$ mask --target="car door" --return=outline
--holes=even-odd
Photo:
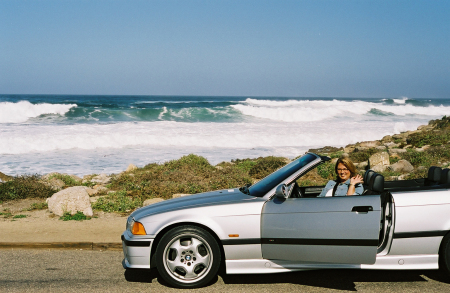
[[[364,196],[325,197],[315,198],[290,198],[283,200],[276,198],[268,201],[263,207],[261,229],[263,258],[274,260],[286,260],[299,262],[316,263],[351,264],[375,264],[380,228],[380,196],[376,195]]]

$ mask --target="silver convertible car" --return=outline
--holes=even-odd
[[[183,288],[201,287],[209,283],[223,265],[227,274],[276,273],[303,270],[336,268],[345,269],[440,269],[450,276],[450,170],[431,166],[428,178],[403,181],[384,181],[383,176],[370,170],[364,175],[365,190],[362,196],[328,197],[317,197],[323,187],[299,187],[297,181],[308,172],[330,158],[307,153],[253,185],[198,194],[169,200],[138,209],[128,217],[126,229],[122,236],[125,268],[156,268],[163,279],[173,286]]]

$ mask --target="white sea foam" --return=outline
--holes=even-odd
[[[28,101],[21,101],[16,103],[6,102],[0,102],[0,123],[19,123],[24,122],[31,118],[37,117],[44,114],[54,114],[63,115],[69,111],[73,107],[78,106],[74,104],[51,104],[45,103],[37,104],[33,104]]]
[[[366,122],[363,127],[356,122],[345,122],[345,129],[339,129],[340,120],[333,123],[304,123],[300,124],[279,122],[275,123],[190,123],[165,121],[153,122],[129,122],[109,124],[47,125],[16,125],[13,130],[0,128],[1,137],[0,144],[0,154],[19,154],[59,150],[82,149],[89,150],[101,148],[124,148],[132,146],[165,147],[183,146],[191,147],[228,148],[245,148],[249,149],[259,147],[279,148],[287,147],[304,148],[325,145],[343,145],[360,141],[375,139],[409,128],[417,127],[418,122],[398,123],[393,126],[391,121],[382,121]]]
[[[403,97],[400,99],[393,99],[394,103],[401,104],[405,104],[408,99],[407,97]]]
[[[379,103],[369,102],[358,100],[353,101],[333,100],[292,100],[282,101],[264,100],[248,99],[243,103],[230,106],[245,115],[258,118],[289,122],[318,121],[329,119],[335,117],[348,117],[368,114],[372,110],[377,110],[399,116],[414,115],[422,115],[432,117],[447,115],[450,111],[450,107],[446,106],[436,106],[420,107],[404,103],[407,99],[401,100],[394,105],[386,105]]]
[[[163,120],[163,118],[164,114],[168,112],[166,107],[164,105],[163,110],[159,115],[158,118],[159,120]]]

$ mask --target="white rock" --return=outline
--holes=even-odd
[[[389,167],[386,165],[376,165],[370,168],[372,169],[372,170],[379,173],[386,171],[386,169]]]
[[[88,216],[92,216],[93,214],[89,196],[84,186],[76,186],[65,189],[54,194],[49,198],[47,198],[48,207],[49,211],[61,217],[65,212],[69,212],[73,215],[79,211]]]
[[[163,201],[165,200],[161,198],[151,198],[153,199],[148,199],[143,202],[143,206],[147,206],[153,204]]]
[[[378,141],[366,141],[359,143],[359,146],[364,147],[366,147],[371,148],[376,147],[380,145],[380,142]]]
[[[414,168],[411,164],[411,163],[406,160],[399,160],[398,162],[393,164],[390,167],[389,165],[389,169],[395,172],[402,172],[409,173],[413,171],[414,169]]]
[[[389,153],[393,154],[394,153],[404,153],[408,151],[405,149],[389,149]]]
[[[92,182],[100,184],[107,184],[111,182],[111,177],[110,177],[105,174],[101,174],[97,176],[96,176],[91,179]]]
[[[368,166],[368,162],[367,161],[363,161],[365,162],[355,163],[353,164],[359,169],[364,169]]]
[[[389,154],[386,152],[382,152],[372,155],[369,159],[370,165],[371,167],[379,165],[389,165]]]
[[[191,195],[189,194],[174,194],[173,193],[172,198],[184,197],[185,196]]]
[[[137,166],[133,164],[129,164],[129,165],[125,171],[126,172],[130,172],[135,170],[139,168]]]

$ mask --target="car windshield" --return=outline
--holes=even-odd
[[[281,168],[280,169],[264,178],[247,189],[240,191],[242,191],[256,197],[261,197],[265,195],[269,191],[276,186],[285,179],[316,159],[319,157],[316,155],[309,153]]]

